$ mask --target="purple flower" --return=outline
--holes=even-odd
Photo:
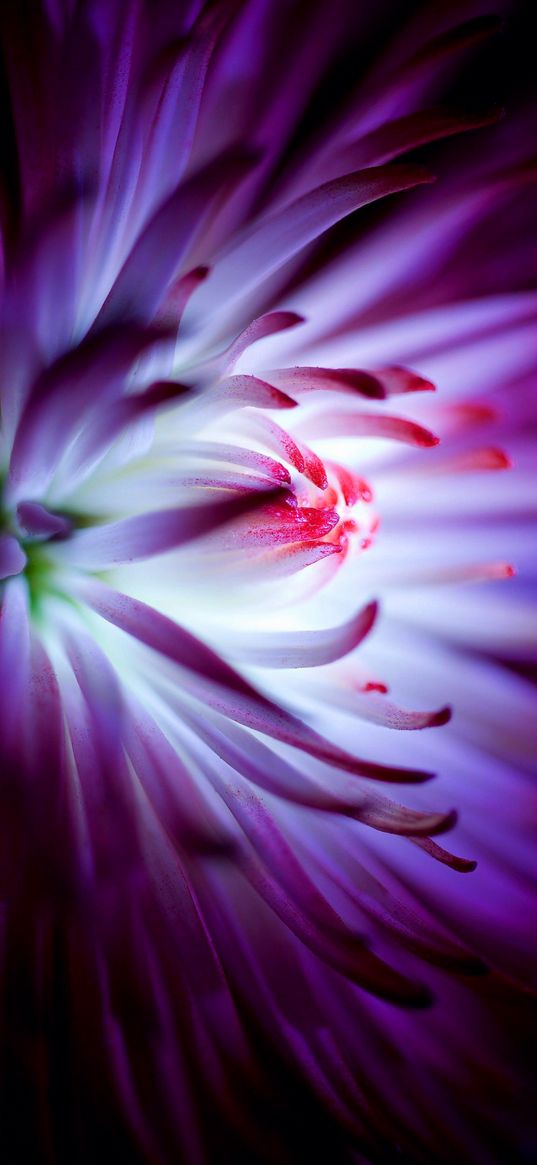
[[[0,725],[1,891],[0,968],[6,1161],[11,1165],[89,1165],[106,1158],[131,1165],[263,1165],[319,1161],[374,1165],[529,1164],[537,1151],[529,1045],[535,1033],[535,629],[536,345],[532,170],[525,153],[535,125],[515,76],[511,117],[494,108],[470,114],[444,100],[473,61],[475,89],[488,88],[484,43],[499,25],[476,5],[364,5],[345,0],[39,0],[29,5],[6,2],[0,16],[4,60],[0,336]]]

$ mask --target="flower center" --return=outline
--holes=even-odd
[[[379,519],[373,505],[373,491],[366,480],[340,464],[329,461],[323,462],[328,484],[326,488],[309,497],[308,505],[319,510],[332,509],[337,511],[340,520],[325,537],[324,541],[338,547],[341,563],[349,553],[369,549],[379,525]]]
[[[55,567],[52,557],[47,550],[48,543],[65,539],[70,535],[74,523],[67,516],[54,512],[38,501],[21,501],[12,509],[7,505],[0,489],[0,586],[5,580],[23,573],[29,586],[31,608],[35,610],[39,597],[46,590],[50,590]]]

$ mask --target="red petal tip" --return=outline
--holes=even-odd
[[[436,832],[438,834],[447,832],[455,827],[458,821],[459,814],[455,808],[446,813],[441,826]]]
[[[452,710],[450,706],[446,705],[437,712],[435,716],[431,719],[430,726],[441,726],[446,724],[452,719]]]
[[[367,605],[365,613],[367,613],[367,616],[370,621],[371,629],[378,617],[380,609],[380,603],[378,599],[374,599]]]
[[[491,456],[494,455],[494,468],[501,470],[511,469],[513,466],[513,461],[505,451],[501,449],[495,449],[490,451],[491,452]]]

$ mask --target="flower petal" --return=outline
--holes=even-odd
[[[301,422],[301,433],[310,437],[371,437],[393,440],[421,448],[428,448],[438,445],[440,438],[423,426],[411,420],[386,414],[361,413],[333,410],[328,415],[324,413],[306,418]]]
[[[65,537],[71,532],[72,524],[70,520],[49,510],[40,503],[31,501],[22,501],[17,506],[17,518],[20,525],[28,534],[38,537],[51,538],[60,536]]]
[[[117,564],[138,561],[176,549],[257,508],[276,496],[279,490],[248,490],[239,496],[206,504],[169,509],[135,516],[77,531],[68,542],[56,547],[56,555],[68,564],[101,569]]]
[[[362,138],[345,146],[336,156],[330,168],[333,176],[363,166],[383,164],[404,153],[436,140],[496,123],[502,115],[502,109],[496,108],[481,112],[471,113],[440,108],[432,108],[411,113],[384,123]]]
[[[322,666],[341,658],[356,648],[370,632],[377,616],[378,604],[373,602],[362,609],[349,621],[334,628],[323,630],[288,632],[234,632],[226,653],[242,663],[257,666],[275,668],[298,668]]]
[[[197,312],[210,313],[219,305],[230,302],[230,288],[237,288],[231,299],[241,299],[332,226],[359,208],[386,196],[432,181],[430,175],[418,166],[393,165],[356,172],[326,183],[248,229],[243,240],[238,243],[215,265],[197,300]]]
[[[139,237],[117,278],[97,318],[95,326],[98,330],[124,319],[145,323],[149,322],[162,302],[172,280],[180,269],[202,225],[217,198],[240,180],[251,166],[252,157],[231,152],[209,162],[199,171],[174,190],[156,212]]]
[[[0,580],[20,574],[24,569],[26,565],[27,559],[25,552],[16,538],[9,534],[0,533]]]
[[[254,320],[247,326],[224,352],[225,364],[226,370],[232,369],[246,349],[260,340],[296,326],[304,322],[304,317],[290,311],[274,311],[261,316]]]
[[[210,684],[200,684],[199,695],[206,704],[255,730],[280,740],[347,771],[374,779],[408,783],[421,782],[430,778],[431,774],[418,770],[379,765],[352,756],[319,735],[305,723],[257,692],[212,651],[178,625],[145,604],[114,591],[94,579],[72,579],[71,586],[74,594],[81,598],[104,618],[179,665],[192,670],[191,692],[195,692],[194,676]],[[175,690],[167,696],[177,702],[182,702],[182,692]],[[155,682],[162,678],[156,673]]]
[[[143,352],[166,340],[166,333],[157,329],[144,329],[122,322],[89,337],[38,375],[33,384],[17,430],[12,450],[7,488],[12,495],[46,490],[61,456],[82,422],[88,420],[92,414],[121,395],[125,379],[135,359]]]

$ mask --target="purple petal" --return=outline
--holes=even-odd
[[[333,628],[322,630],[289,632],[251,633],[234,632],[233,639],[230,645],[232,656],[244,664],[274,668],[298,668],[323,666],[345,656],[356,648],[370,632],[377,616],[378,604],[374,602],[369,604],[348,622]]]
[[[212,651],[174,622],[145,604],[114,591],[96,580],[81,580],[71,582],[72,590],[104,618],[179,665],[192,670],[191,691],[195,691],[195,674],[204,682],[200,688],[200,694],[205,702],[218,711],[256,730],[280,740],[347,771],[374,779],[406,783],[422,782],[432,775],[423,771],[380,765],[352,756],[326,740],[293,715],[258,693]],[[178,691],[174,699],[181,698]]]
[[[143,352],[165,339],[165,332],[122,323],[85,340],[42,372],[34,382],[18,427],[12,451],[7,489],[12,493],[44,491],[51,480],[55,469],[78,427],[89,419],[95,411],[102,409],[121,394],[126,376],[136,358]]]
[[[335,156],[330,168],[331,178],[362,166],[376,166],[390,161],[394,158],[429,142],[496,123],[501,118],[501,109],[495,108],[490,110],[472,114],[444,109],[433,109],[411,113],[383,124],[364,137],[348,145]]]
[[[257,508],[276,496],[279,490],[249,490],[240,496],[200,505],[183,507],[142,514],[75,532],[72,538],[61,547],[62,560],[73,565],[100,569],[118,564],[138,561],[176,549]]]
[[[8,751],[12,745],[16,746],[20,744],[19,723],[20,710],[24,705],[28,676],[30,645],[30,631],[28,605],[28,592],[25,579],[17,578],[4,586],[0,605],[0,683],[2,694],[0,701],[0,735]]]
[[[357,394],[372,399],[384,399],[389,396],[402,393],[434,390],[434,384],[408,369],[396,366],[381,369],[367,370],[340,368],[296,367],[267,370],[264,374],[269,382],[301,398],[313,391],[340,392],[346,394]]]
[[[0,534],[0,580],[16,575],[22,572],[26,566],[27,558],[25,553],[17,539],[10,534]]]
[[[98,316],[95,327],[99,329],[126,319],[148,324],[163,300],[171,282],[180,270],[194,241],[217,198],[241,179],[250,167],[251,158],[230,153],[208,163],[200,172],[188,179],[174,191],[157,211],[136,242]]]
[[[225,351],[223,355],[226,369],[232,369],[246,349],[264,338],[294,327],[305,322],[303,317],[294,312],[286,311],[275,311],[259,317],[246,327]]]
[[[323,185],[258,223],[248,230],[243,241],[238,243],[215,265],[197,300],[197,311],[210,312],[223,303],[246,296],[257,285],[276,271],[329,228],[359,208],[389,195],[432,181],[430,175],[422,168],[415,166],[393,165],[350,174]],[[230,298],[230,287],[239,289]]]
[[[22,501],[17,506],[17,517],[20,525],[28,534],[39,537],[50,538],[58,536],[68,536],[72,529],[72,524],[70,520],[49,510],[40,503],[29,501]]]
[[[301,426],[301,432],[310,437],[374,437],[393,440],[421,448],[428,448],[439,444],[439,437],[415,421],[386,414],[356,413],[333,410],[328,414],[324,414],[305,419]]]

